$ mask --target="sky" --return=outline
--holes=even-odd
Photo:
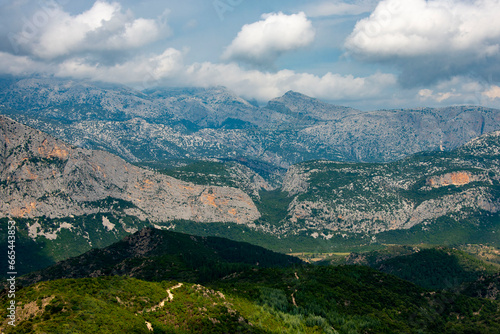
[[[314,0],[186,0],[180,1],[158,0],[131,1],[91,0],[0,0],[0,73],[18,76],[38,75],[119,83],[141,90],[159,86],[180,87],[201,87],[224,86],[244,98],[264,103],[291,90],[332,103],[368,110],[395,108],[433,107],[455,105],[477,105],[500,108],[500,0],[356,0],[336,1]]]

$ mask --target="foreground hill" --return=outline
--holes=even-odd
[[[62,333],[67,332],[90,333],[274,333],[468,333],[497,333],[500,329],[500,304],[495,299],[494,276],[482,277],[465,288],[446,291],[428,290],[394,276],[366,267],[349,265],[335,266],[318,266],[306,265],[296,258],[271,252],[262,248],[221,238],[201,237],[146,228],[104,249],[98,249],[59,263],[47,269],[18,278],[16,297],[16,328],[9,326],[6,315],[9,299],[6,291],[0,292],[0,329],[5,333]],[[423,260],[413,259],[408,261],[400,255],[384,261],[397,274],[412,274],[412,269],[425,269],[417,279],[434,272],[441,276],[427,277],[427,281],[454,279],[453,273],[443,271],[442,265],[448,260],[446,252],[438,252],[432,257],[422,251],[412,255],[422,255]],[[479,261],[463,261],[451,269],[474,270],[478,268]],[[372,265],[379,257],[372,253],[365,257]]]
[[[149,282],[127,277],[105,277],[57,280],[39,283],[19,290],[16,295],[17,307],[17,327],[12,329],[4,320],[0,327],[6,333],[62,333],[67,332],[90,333],[173,333],[388,333],[497,333],[500,329],[500,314],[498,302],[450,293],[427,291],[401,279],[365,267],[343,266],[339,267],[304,267],[284,269],[272,268],[241,271],[223,279],[202,285],[177,281]],[[4,294],[0,298],[0,316],[5,319],[8,300]]]
[[[469,106],[460,107],[365,111],[329,104],[296,92],[289,92],[261,107],[248,102],[222,87],[204,89],[198,88],[153,89],[141,92],[119,85],[103,85],[89,82],[48,78],[2,78],[0,82],[0,112],[53,135],[75,145],[91,149],[102,149],[116,154],[130,161],[159,160],[177,158],[231,158],[240,157],[267,162],[280,167],[285,167],[308,160],[319,159],[364,162],[393,161],[421,151],[451,150],[482,134],[500,129],[500,110]]]
[[[302,263],[300,259],[273,252],[257,246],[215,237],[199,237],[175,232],[158,230],[153,228],[146,228],[108,247],[101,249],[95,249],[76,257],[58,263],[46,269],[26,275],[17,282],[24,284],[32,284],[39,281],[63,278],[75,278],[117,275],[121,275],[156,281],[167,280],[179,280],[193,282],[201,282],[224,276],[249,267],[284,267]]]

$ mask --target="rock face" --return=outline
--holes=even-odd
[[[469,222],[479,211],[497,215],[500,211],[500,199],[498,191],[500,184],[500,132],[494,132],[483,136],[452,152],[417,155],[394,163],[378,164],[361,164],[320,161],[309,162],[297,165],[290,169],[285,177],[282,189],[294,198],[288,209],[288,216],[283,221],[290,231],[304,230],[337,231],[374,234],[386,231],[411,228],[420,224],[424,227],[444,218],[457,223]]]
[[[276,189],[259,174],[250,168],[236,161],[225,161],[214,159],[205,160],[188,163],[184,162],[178,163],[173,163],[173,166],[164,163],[158,162],[145,163],[145,165],[177,179],[201,185],[220,186],[227,186],[236,188],[242,190],[256,200],[260,199],[260,191],[267,191]]]
[[[440,176],[434,177],[429,178],[426,183],[431,187],[435,188],[452,185],[456,186],[460,186],[468,184],[472,182],[481,180],[481,176],[474,175],[469,172],[451,172],[453,173],[448,173]],[[484,177],[483,180],[487,180]]]
[[[226,187],[199,186],[132,165],[107,152],[86,150],[74,147],[39,131],[23,125],[0,115],[0,150],[2,163],[0,173],[0,217],[8,216],[29,218],[43,216],[55,218],[106,212],[113,210],[106,206],[106,201],[117,200],[124,202],[125,214],[157,222],[175,219],[183,219],[201,222],[234,222],[243,224],[252,222],[261,215],[248,195],[237,189]]]
[[[72,144],[89,149],[103,149],[130,161],[140,161],[179,158],[209,158],[232,159],[240,157],[266,162],[284,168],[307,160],[320,159],[357,162],[379,162],[394,161],[422,151],[452,150],[483,134],[500,129],[500,110],[479,107],[461,106],[435,109],[431,108],[367,111],[328,104],[295,92],[290,92],[268,102],[266,106],[259,107],[239,97],[222,87],[209,88],[157,89],[140,92],[122,86],[53,79],[29,78],[23,79],[0,80],[0,112]]]

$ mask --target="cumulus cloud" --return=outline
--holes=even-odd
[[[106,51],[119,51],[141,47],[170,34],[170,28],[161,20],[139,18],[135,19],[130,11],[124,11],[118,2],[96,1],[90,9],[78,15],[71,15],[65,11],[57,4],[50,8],[44,7],[34,14],[31,21],[26,21],[25,25],[21,31],[9,37],[14,46],[25,53],[41,59],[49,60],[60,57],[68,57],[80,53]]]
[[[274,62],[281,54],[307,46],[313,42],[315,35],[315,31],[310,20],[308,20],[304,11],[297,14],[287,15],[281,12],[261,15],[262,20],[251,24],[244,25],[238,35],[226,49],[222,57],[223,59],[240,61],[259,66],[271,66]]]
[[[352,100],[377,97],[384,91],[394,86],[396,80],[393,75],[379,73],[366,77],[355,77],[351,75],[344,76],[337,74],[328,73],[322,76],[318,76],[306,73],[300,73],[290,70],[281,70],[274,73],[255,70],[244,70],[236,64],[215,64],[207,62],[189,65],[186,70],[186,78],[191,83],[202,86],[223,85],[229,87],[234,91],[244,97],[265,101],[281,95],[290,89],[310,96],[330,100]]]
[[[489,73],[500,74],[500,22],[497,18],[500,8],[500,0],[475,0],[471,1],[447,0],[382,0],[369,17],[359,21],[344,43],[349,53],[365,61],[385,62],[395,64],[402,69],[400,82],[408,86],[434,83],[440,80],[446,80],[458,75],[474,75],[485,76]]]
[[[107,66],[102,64],[90,64],[83,58],[79,58],[67,60],[60,64],[57,70],[54,74],[60,77],[68,77],[136,85],[138,89],[142,89],[157,85],[175,77],[182,75],[183,67],[183,56],[182,52],[173,48],[168,48],[161,55],[139,56],[122,63]]]

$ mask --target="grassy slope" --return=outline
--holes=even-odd
[[[174,296],[173,301],[166,301],[164,307],[152,308],[168,297],[167,289],[173,288],[177,282],[167,281],[153,283],[125,277],[108,277],[59,280],[39,283],[19,290],[16,297],[18,305],[18,325],[15,330],[3,323],[4,333],[148,333],[146,321],[152,324],[156,333],[399,333],[469,333],[471,329],[476,333],[496,333],[500,328],[499,304],[488,300],[471,298],[455,294],[438,292],[428,292],[410,283],[389,275],[364,267],[353,266],[327,267],[303,266],[305,267],[283,269],[273,268],[242,271],[228,277],[208,283],[207,287],[189,283],[170,291]],[[5,319],[7,298],[4,294],[0,300],[0,318]]]

